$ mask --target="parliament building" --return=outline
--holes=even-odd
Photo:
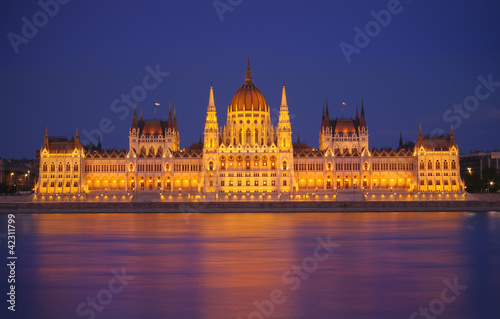
[[[293,142],[286,91],[284,83],[277,126],[272,125],[269,106],[260,90],[253,84],[249,61],[244,83],[237,91],[227,109],[227,118],[224,125],[219,126],[213,88],[210,88],[203,139],[187,148],[181,148],[176,114],[169,111],[168,120],[144,120],[142,110],[138,119],[135,108],[129,135],[129,150],[103,150],[99,147],[81,145],[78,129],[73,139],[50,137],[46,131],[43,145],[39,153],[39,178],[35,190],[39,200],[103,197],[126,198],[147,194],[160,197],[162,201],[185,199],[208,200],[337,200],[343,194],[351,194],[354,200],[422,200],[436,199],[463,200],[464,185],[460,176],[459,153],[452,128],[447,136],[424,137],[421,128],[415,144],[407,148],[377,150],[369,148],[369,133],[363,101],[354,119],[330,119],[327,103],[319,123],[319,147],[315,149],[299,141]]]

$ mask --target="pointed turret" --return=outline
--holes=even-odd
[[[140,117],[139,121],[140,119],[140,121],[144,121],[143,117],[143,113],[142,108],[141,106]]]
[[[456,145],[454,135],[453,124],[451,124],[450,133],[450,146],[455,145]]]
[[[219,145],[219,129],[217,119],[215,102],[214,97],[213,86],[211,82],[209,97],[209,102],[207,108],[207,112],[205,125],[204,136],[204,148],[205,152],[216,152]]]
[[[44,148],[47,148],[48,150],[49,146],[49,140],[48,131],[48,127],[46,127],[46,130],[44,140]]]
[[[400,132],[399,146],[398,149],[399,150],[403,149],[404,147],[402,136],[402,133]]]
[[[281,106],[285,106],[288,107],[287,102],[286,93],[285,86],[285,82],[283,82],[282,98],[281,102]]]
[[[325,114],[326,120],[330,121],[329,120],[329,114],[328,103],[328,99],[326,99],[326,112]]]
[[[173,124],[172,111],[171,102],[169,99],[169,111],[167,123],[168,128],[173,128]]]
[[[101,135],[99,135],[98,140],[97,150],[100,152],[102,150],[101,139]]]
[[[80,145],[80,141],[79,130],[78,125],[76,129],[75,142],[75,147],[81,146]]]
[[[366,129],[366,124],[364,108],[364,102],[362,98],[362,105],[361,112],[360,125],[361,127],[365,127]]]
[[[358,109],[358,105],[356,103],[356,115],[355,120],[358,121],[359,121]]]
[[[419,124],[419,130],[418,141],[422,141],[423,140],[423,136],[421,126],[421,124]]]
[[[133,117],[132,124],[132,128],[137,128],[137,118],[136,105],[134,102],[134,108]]]
[[[173,124],[174,130],[177,130],[177,124],[176,111],[176,107],[174,106],[173,120]]]
[[[287,103],[286,93],[285,82],[283,82],[282,95],[282,100],[279,115],[279,119],[276,132],[277,134],[278,146],[283,149],[287,149],[291,148],[292,144],[292,138],[291,125],[289,115],[289,111]]]
[[[252,81],[252,77],[250,67],[249,56],[248,54],[247,61],[247,67],[245,79],[246,82],[250,82]]]
[[[209,99],[209,105],[207,106],[211,107],[215,107],[214,99],[213,88],[213,83],[211,83]]]

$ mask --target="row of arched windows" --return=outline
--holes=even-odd
[[[272,169],[276,169],[277,159],[274,155],[269,158],[264,155],[262,158],[257,155],[256,154],[253,158],[248,155],[244,157],[239,155],[235,157],[231,155],[226,159],[225,155],[219,158],[219,168],[221,169],[243,168],[248,169],[262,167],[266,168],[269,167]],[[288,166],[285,159],[282,164],[282,169],[286,170]],[[213,162],[209,162],[209,170],[213,170]]]
[[[444,160],[442,164],[438,159],[434,164],[433,161],[429,160],[427,163],[427,168],[428,170],[432,170],[434,166],[435,169],[441,169],[441,167],[446,170],[447,169],[449,169],[449,164],[447,160]],[[455,160],[452,160],[451,163],[451,169],[453,170],[457,169]],[[425,169],[425,164],[423,160],[421,160],[420,163],[420,169]]]
[[[62,172],[64,171],[69,172],[71,171],[72,166],[70,162],[66,162],[64,166],[62,162],[59,162],[58,166],[57,164],[57,171]],[[48,170],[48,166],[47,162],[43,162],[42,166],[42,170],[43,172],[47,172]],[[50,170],[51,172],[55,172],[56,170],[56,165],[53,161],[50,166]],[[76,172],[78,171],[78,163],[74,163],[73,166],[73,171]]]

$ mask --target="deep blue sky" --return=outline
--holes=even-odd
[[[161,72],[168,72],[169,76],[141,102],[146,118],[153,118],[153,103],[159,101],[158,116],[167,119],[169,98],[176,106],[182,147],[188,147],[203,131],[210,84],[214,82],[215,98],[220,125],[225,125],[227,108],[234,94],[244,81],[247,51],[249,50],[254,83],[260,88],[272,110],[279,108],[282,82],[286,82],[294,141],[300,132],[300,139],[317,148],[323,102],[328,96],[331,115],[340,116],[341,102],[346,101],[345,117],[354,116],[356,104],[364,98],[367,122],[370,132],[370,147],[397,146],[401,131],[405,140],[416,140],[420,122],[425,134],[439,128],[449,131],[450,121],[457,125],[456,139],[462,152],[478,149],[493,149],[500,146],[500,86],[479,90],[481,95],[490,94],[467,116],[448,113],[448,121],[443,117],[454,105],[475,94],[479,76],[500,82],[500,4],[496,1],[461,1],[402,0],[398,8],[401,12],[392,16],[390,21],[359,54],[353,54],[348,64],[340,48],[341,41],[353,45],[354,27],[364,28],[373,18],[370,12],[387,9],[389,0],[316,1],[268,1],[244,0],[221,20],[210,0],[198,1],[72,1],[59,7],[59,12],[15,53],[8,37],[9,31],[22,36],[23,16],[30,21],[41,8],[36,1],[4,1],[0,15],[0,28],[2,36],[0,43],[0,92],[2,111],[0,158],[34,157],[35,151],[41,147],[46,126],[50,135],[72,137],[77,126],[88,131],[98,128],[101,119],[108,118],[116,129],[103,135],[103,148],[127,148],[132,115],[111,111],[112,102],[142,83],[147,67],[159,64]],[[272,112],[273,122],[277,122],[276,113]]]

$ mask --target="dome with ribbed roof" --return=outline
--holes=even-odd
[[[230,107],[230,112],[255,111],[268,112],[268,106],[265,99],[263,95],[260,91],[252,82],[252,77],[248,59],[247,66],[247,70],[245,80],[245,82],[242,87],[240,87],[234,96],[231,102]]]

